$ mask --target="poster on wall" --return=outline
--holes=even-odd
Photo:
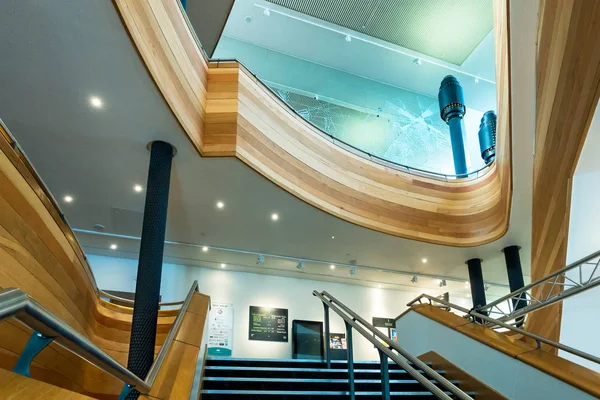
[[[213,301],[211,304],[211,309],[209,313],[208,342],[207,349],[208,355],[215,356],[231,356],[232,354],[233,317],[233,304],[223,302]]]
[[[288,342],[288,309],[283,309],[253,306],[249,306],[249,340],[284,342]]]
[[[330,333],[330,336],[329,345],[331,349],[347,349],[347,344],[345,336],[345,333]]]

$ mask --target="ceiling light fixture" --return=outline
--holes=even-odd
[[[378,284],[378,288],[382,289],[381,288],[384,286],[382,284]]]
[[[299,269],[304,269],[305,266],[304,261],[300,261],[297,265],[296,268]]]
[[[346,35],[345,37],[345,41],[347,42],[351,42],[352,41],[352,37],[350,35]]]
[[[490,289],[489,285],[485,284],[484,286],[484,290],[487,291],[488,291],[489,287]]]
[[[335,239],[335,236],[331,236],[331,239]]]
[[[272,213],[274,214],[271,214],[271,219],[274,221],[278,221],[279,217],[280,216],[276,213]]]
[[[259,254],[257,258],[257,264],[264,264],[265,260],[265,256],[261,254]]]
[[[333,270],[337,267],[333,264],[331,264],[330,267],[331,270]]]
[[[349,271],[349,275],[352,276],[356,275],[357,271],[357,268],[353,266],[354,267],[350,267]]]
[[[418,283],[418,278],[416,275],[412,277],[411,282],[411,283],[416,284]]]
[[[74,198],[70,195],[65,195],[63,198],[63,199],[66,203],[70,203],[73,202]]]
[[[224,269],[225,267],[226,269],[226,264],[225,263],[221,263],[220,267]]]
[[[445,287],[447,284],[446,279],[441,279],[439,285],[441,287]]]
[[[110,247],[111,250],[116,250],[118,248],[117,244],[111,244]]]
[[[474,78],[474,83],[477,84],[479,83],[479,78],[477,77]]]
[[[263,15],[267,17],[270,16],[270,9],[266,8],[263,11]]]
[[[202,248],[203,253],[204,252],[208,252],[209,248],[210,247],[204,246]]]
[[[133,187],[133,189],[134,191],[139,193],[143,191],[143,186],[138,184],[135,184]]]
[[[427,263],[428,259],[427,261],[427,258],[422,258],[422,263]]]
[[[219,209],[223,209],[225,206],[224,202],[220,201],[219,200],[216,204],[216,207]]]
[[[419,58],[415,58],[413,61],[414,64],[419,66],[422,65],[422,60]]]
[[[92,96],[89,98],[89,102],[92,107],[99,109],[103,107],[103,103],[102,99],[96,96]]]

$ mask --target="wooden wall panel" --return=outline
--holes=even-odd
[[[115,0],[123,21],[156,83],[186,132],[202,156],[235,156],[278,185],[303,200],[331,214],[356,224],[393,235],[439,244],[458,246],[473,246],[491,242],[503,236],[508,228],[512,190],[510,120],[510,59],[507,0],[496,0],[495,17],[498,99],[499,109],[497,162],[485,176],[469,181],[444,182],[407,173],[375,163],[333,144],[316,129],[296,114],[263,84],[236,62],[210,62],[199,60],[199,45],[190,33],[178,0],[140,0],[134,8],[125,0]],[[181,96],[182,92],[205,93],[206,101],[197,103]],[[191,125],[188,120],[204,121],[203,127]],[[181,52],[180,48],[190,49],[196,45],[198,51]],[[175,27],[180,29],[162,29],[162,23]],[[186,67],[191,63],[201,66],[200,70]]]
[[[93,276],[82,251],[65,221],[24,157],[10,145],[4,131],[0,128],[0,219],[0,289],[15,287],[24,291],[65,322],[85,336],[126,367],[133,309],[109,303],[100,298]],[[53,342],[36,357],[32,366],[32,378],[74,391],[101,398],[116,398],[124,384]],[[12,369],[32,333],[30,329],[14,320],[0,321],[0,368]],[[179,334],[192,348],[202,337],[202,329],[209,301],[206,295],[195,294],[193,307],[184,318],[184,324]],[[159,350],[176,317],[178,310],[160,310],[158,321],[155,354]],[[189,365],[183,365],[182,368],[195,368],[195,361]],[[165,363],[165,369],[174,368]]]
[[[588,129],[598,101],[600,85],[600,41],[598,37],[600,26],[600,0],[583,1],[571,0],[541,0],[538,33],[536,110],[536,134],[533,182],[533,208],[531,278],[537,280],[565,266],[566,260],[569,220],[571,181]],[[526,329],[555,341],[559,341],[562,303],[534,312],[528,319]],[[540,296],[539,290],[533,296]]]
[[[91,399],[93,398],[64,389],[30,378],[25,377],[5,370],[0,369],[0,398],[7,400],[35,399],[82,400]]]

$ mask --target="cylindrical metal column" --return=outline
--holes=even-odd
[[[466,112],[462,87],[454,76],[448,75],[442,80],[439,91],[438,96],[440,111],[440,116],[449,126],[454,164],[456,174],[462,176],[467,174],[467,167],[464,140],[464,128],[463,117]]]
[[[524,282],[522,268],[519,253],[520,247],[515,245],[504,247],[503,251],[505,258],[507,272],[510,290],[512,292],[516,291],[524,287]],[[517,299],[513,299],[513,304],[514,310],[524,307],[527,303],[524,301],[520,301]],[[525,293],[523,293],[521,298],[525,299]]]
[[[480,147],[481,156],[487,166],[495,159],[496,151],[496,124],[497,118],[494,111],[487,111],[482,117],[480,124],[478,135]]]
[[[136,287],[128,361],[128,369],[144,380],[154,360],[156,329],[158,313],[165,233],[170,183],[171,166],[174,150],[170,144],[160,141],[156,141],[151,144],[150,162],[146,190],[146,194]]]
[[[472,297],[473,303],[474,308],[482,307],[486,305],[485,289],[483,277],[481,264],[482,260],[478,258],[474,258],[467,261],[469,276],[471,293]]]

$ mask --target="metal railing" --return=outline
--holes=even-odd
[[[479,313],[486,313],[491,316],[500,316],[487,326],[492,326],[498,322],[504,322],[513,320],[540,309],[590,289],[600,284],[600,250],[580,259],[555,272],[478,309]]]
[[[490,325],[497,326],[511,330],[536,341],[538,348],[541,347],[541,343],[548,345],[572,354],[590,361],[600,364],[600,358],[557,342],[548,339],[533,333],[529,332],[507,323],[493,318],[478,310],[474,309],[469,310],[463,307],[451,303],[436,297],[431,296],[426,294],[422,294],[407,304],[409,307],[417,303],[422,303],[422,299],[428,299],[431,305],[434,302],[465,313],[465,317],[469,318],[471,322],[480,324],[486,326]]]
[[[198,289],[198,282],[194,281],[172,326],[144,381],[107,354],[86,337],[65,323],[35,300],[19,289],[11,288],[0,291],[0,321],[12,317],[34,330],[33,335],[23,351],[15,367],[15,371],[29,377],[29,365],[35,356],[52,341],[77,355],[95,366],[125,383],[123,391],[120,398],[124,398],[133,388],[143,394],[149,393],[152,386],[181,325],[186,311],[194,294]]]
[[[120,302],[127,304],[126,307],[133,307],[135,302],[134,300],[127,299],[113,295],[102,290],[98,290],[101,297],[103,297]],[[174,302],[160,302],[159,304],[159,308],[165,306],[175,306],[184,304],[184,300],[180,301]]]
[[[348,360],[348,375],[350,399],[355,400],[354,375],[354,366],[352,342],[352,329],[354,329],[375,346],[379,351],[381,368],[382,399],[390,399],[390,394],[388,368],[388,357],[439,399],[448,399],[452,398],[444,389],[459,399],[468,400],[472,398],[423,362],[403,349],[399,345],[327,292],[319,292],[315,290],[312,294],[322,301],[324,308],[326,360],[327,368],[331,368],[331,350],[327,341],[330,335],[329,308],[337,313],[345,322]],[[425,376],[412,366],[409,362],[421,370]],[[438,386],[430,381],[434,380],[440,385]]]

